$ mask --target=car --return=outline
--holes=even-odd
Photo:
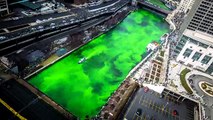
[[[41,23],[42,21],[38,19],[37,18],[36,23]]]
[[[3,40],[7,38],[4,36],[0,36],[0,40]]]
[[[31,31],[35,31],[37,29],[33,27],[32,29],[31,27]]]
[[[44,29],[44,27],[42,26],[38,26],[37,30],[38,29]]]
[[[164,97],[164,95],[162,93],[160,96],[160,99]]]
[[[144,91],[146,94],[149,90],[149,88],[148,87],[144,87]]]
[[[178,115],[178,114],[177,110],[173,110],[172,113],[174,116]]]
[[[142,109],[138,108],[140,109],[137,109],[136,114],[139,116],[141,116],[142,112]]]
[[[50,26],[55,26],[55,23],[51,23]]]

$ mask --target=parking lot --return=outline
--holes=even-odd
[[[190,106],[187,105],[189,101],[187,100],[181,103],[176,102],[176,100],[170,96],[168,96],[162,95],[156,92],[149,89],[150,90],[145,90],[144,88],[140,88],[136,93],[134,97],[130,103],[129,103],[124,115],[124,120],[125,118],[128,120],[192,120],[194,119],[194,115],[193,106],[190,105],[192,104],[189,104]]]

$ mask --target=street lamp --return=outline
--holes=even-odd
[[[169,103],[168,101],[165,106],[164,106],[162,110],[164,110]]]

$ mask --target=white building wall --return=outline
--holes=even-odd
[[[194,2],[194,0],[181,0],[180,5],[179,3],[178,9],[183,12],[186,13],[189,8],[190,10]]]
[[[206,71],[209,66],[210,66],[213,61],[213,48],[209,47],[207,49],[197,45],[189,41],[187,41],[185,45],[182,49],[180,53],[177,57],[176,60],[180,62],[180,61],[184,62],[185,65],[192,65],[192,67],[203,71]],[[201,60],[202,62],[202,60],[205,56],[206,55],[207,55],[211,57],[212,57],[210,61],[206,64],[202,64]],[[192,52],[189,57],[186,57],[184,58],[183,54],[187,48],[192,50]],[[196,52],[198,52],[202,54],[200,58],[196,61],[193,61],[192,57],[193,57]]]

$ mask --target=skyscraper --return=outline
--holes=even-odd
[[[213,0],[194,0],[193,5],[187,16],[185,17],[184,22],[181,27],[180,31],[182,32],[186,29],[188,29],[194,31],[200,31],[208,34],[213,35]]]
[[[173,56],[175,57],[177,61],[194,68],[206,72],[210,74],[213,74],[213,0],[195,0],[193,5],[191,9],[188,13],[186,17],[185,16],[184,21],[180,28],[180,33],[182,34],[173,52]]]
[[[192,31],[198,30],[206,33],[209,34],[213,35],[213,0],[203,0],[201,1],[200,2],[200,3],[189,24],[187,27],[187,29],[194,30]]]

